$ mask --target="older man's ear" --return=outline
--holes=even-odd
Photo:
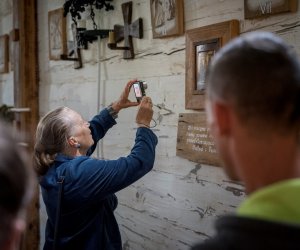
[[[213,101],[206,101],[206,102],[207,124],[210,129],[212,134],[215,136],[225,136],[230,134],[231,132],[232,120],[232,111],[229,106],[229,105],[219,102]]]

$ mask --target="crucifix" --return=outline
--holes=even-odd
[[[134,57],[134,52],[132,38],[139,38],[139,39],[143,38],[143,25],[142,18],[139,18],[132,23],[131,24],[132,16],[132,2],[122,3],[122,9],[124,24],[124,26],[118,25],[114,25],[114,30],[115,42],[114,44],[114,39],[110,37],[108,45],[109,48],[114,49],[124,49],[124,53],[123,58],[126,59],[133,59]],[[115,45],[112,45],[124,40],[124,47],[118,47]]]

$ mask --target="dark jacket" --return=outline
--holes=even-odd
[[[151,130],[146,128],[138,128],[136,136],[135,144],[130,153],[127,157],[122,157],[117,160],[100,160],[92,158],[88,156],[81,156],[73,158],[60,154],[56,157],[55,162],[46,175],[41,178],[40,183],[44,202],[46,206],[48,217],[46,228],[46,241],[44,247],[45,250],[52,249],[55,222],[58,199],[59,185],[57,182],[60,176],[65,176],[61,208],[61,216],[59,228],[58,249],[72,249],[109,250],[122,249],[120,233],[113,211],[117,206],[117,199],[114,193],[130,185],[150,171],[153,167],[155,155],[155,147],[157,143],[157,138]],[[107,130],[115,124],[115,120],[111,117],[105,108],[100,114],[94,117],[90,123],[90,126],[95,143],[104,136]],[[89,155],[94,151],[95,147],[94,145],[88,153]]]
[[[295,225],[250,218],[238,216],[226,216],[219,218],[216,222],[216,235],[209,239],[193,247],[192,250],[269,250],[276,249],[289,250],[300,249],[300,225]]]

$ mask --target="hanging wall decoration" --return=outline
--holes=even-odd
[[[8,70],[9,58],[9,49],[8,47],[9,37],[6,33],[5,35],[0,36],[0,73],[8,73],[9,69]]]
[[[186,77],[185,100],[185,109],[203,110],[204,108],[207,69],[211,59],[218,49],[221,47],[231,39],[235,37],[239,34],[239,21],[233,20],[224,22],[193,29],[186,31]]]
[[[69,13],[70,13],[73,21],[76,25],[77,27],[77,22],[82,19],[81,18],[81,13],[85,12],[88,7],[90,8],[91,16],[92,19],[94,16],[94,8],[99,10],[103,8],[107,11],[112,10],[115,8],[109,3],[113,1],[114,0],[66,0],[63,7],[64,9],[64,16],[65,16]]]
[[[205,112],[201,112],[197,113],[180,113],[178,123],[177,141],[176,150],[176,155],[194,162],[207,164],[216,166],[220,166],[221,162],[213,139],[208,128],[207,127],[206,116]]]
[[[81,13],[86,11],[86,8],[89,8],[90,13],[90,17],[93,23],[94,30],[96,30],[97,26],[94,19],[95,15],[94,8],[99,9],[105,8],[106,11],[112,10],[115,8],[108,2],[112,2],[112,0],[66,0],[63,6],[63,15],[65,18],[69,12],[73,22],[71,26],[73,37],[73,43],[72,47],[68,53],[63,53],[59,56],[61,60],[74,61],[74,68],[77,69],[83,68],[82,67],[81,49],[87,49],[87,41],[91,42],[98,39],[94,35],[90,36],[82,35],[86,31],[85,20],[82,20]],[[79,26],[79,21],[81,22]]]
[[[52,60],[60,60],[60,58],[61,54],[65,54],[67,50],[66,35],[66,19],[63,15],[63,9],[61,8],[59,9],[53,10],[48,13],[48,20],[49,42],[49,59]]]
[[[73,20],[72,29],[73,31],[73,25],[76,32],[76,36],[74,42],[78,57],[74,59],[65,54],[60,56],[62,60],[80,60],[80,49],[88,49],[88,43],[92,43],[100,38],[101,39],[108,38],[107,45],[110,50],[123,50],[123,59],[134,59],[134,50],[132,37],[141,39],[143,36],[143,25],[142,18],[139,18],[132,22],[132,8],[133,4],[132,1],[126,2],[121,4],[124,23],[124,25],[115,24],[112,28],[98,29],[95,18],[94,8],[100,9],[105,7],[106,12],[107,11],[115,9],[110,4],[111,0],[92,0],[90,1],[70,0],[65,2],[64,7],[64,15],[70,12]],[[88,30],[85,25],[85,20],[81,20],[81,16],[80,12],[83,12],[87,6],[89,6],[90,16],[93,23],[93,29]],[[118,43],[124,40],[124,46],[118,46]],[[74,54],[72,51],[68,54]]]
[[[251,19],[264,17],[276,14],[291,12],[297,12],[298,0],[271,0],[273,1],[267,0],[244,0],[244,11],[245,19]]]
[[[14,69],[14,57],[15,59],[14,53],[16,53],[15,50],[14,42],[19,41],[19,29],[14,29],[10,32],[9,37],[10,42],[9,45],[9,56],[10,66],[10,70],[13,71]]]
[[[151,19],[153,38],[159,38],[171,36],[179,35],[183,34],[184,28],[184,19],[183,0],[150,0],[151,14]]]

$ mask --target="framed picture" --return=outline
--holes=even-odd
[[[239,35],[239,20],[232,20],[224,22],[210,25],[186,31],[186,69],[185,104],[185,109],[203,110],[205,103],[206,75],[210,61],[218,49],[228,42],[231,39]]]
[[[8,73],[9,71],[9,66],[8,68],[9,60],[9,46],[8,48],[9,37],[6,33],[5,35],[0,36],[0,73]]]
[[[297,12],[298,0],[275,0],[277,1],[263,0],[256,1],[250,0],[244,0],[244,13],[245,19],[250,19],[259,18],[276,14],[291,12]]]
[[[183,14],[184,16],[183,4],[183,0],[150,0],[151,14],[151,19],[153,38],[159,38],[171,36],[179,35],[183,34],[184,28],[184,21]]]
[[[52,60],[60,60],[60,55],[65,54],[67,53],[66,32],[66,19],[63,15],[63,8],[61,8],[49,12],[48,15],[48,20],[49,42],[49,59]]]
[[[10,67],[10,71],[13,71],[14,69],[15,52],[15,43],[13,42],[19,41],[19,29],[14,28],[10,33],[9,36],[9,42],[10,40],[9,47],[9,55]]]

